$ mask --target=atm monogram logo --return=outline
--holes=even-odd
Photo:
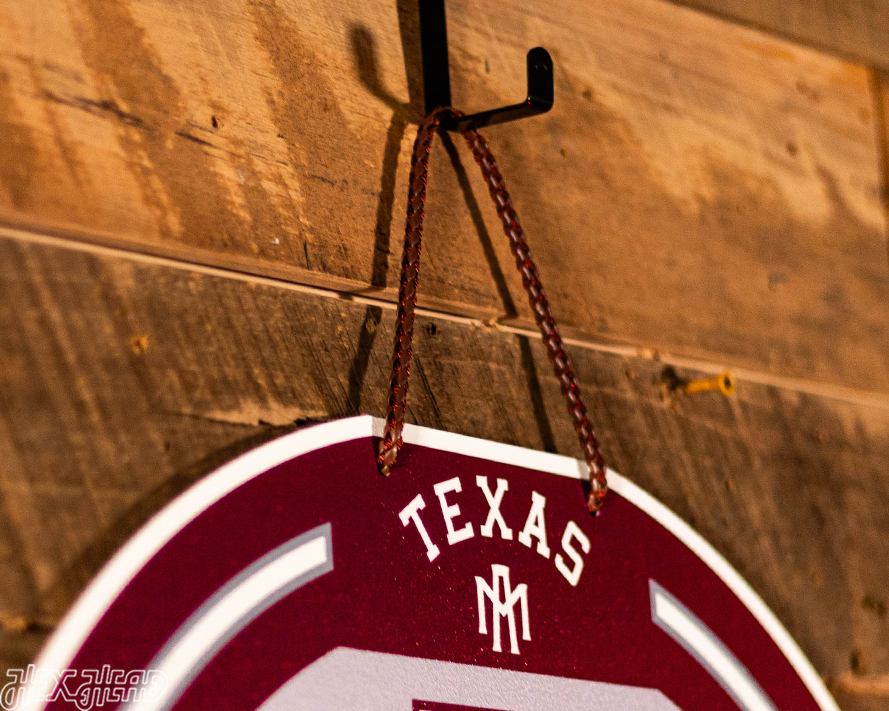
[[[489,585],[484,579],[478,576],[475,577],[478,596],[479,634],[487,634],[485,597],[492,603],[493,652],[502,652],[500,619],[507,619],[510,641],[510,650],[512,654],[520,654],[517,638],[515,607],[517,603],[521,603],[522,640],[531,641],[529,625],[528,598],[527,585],[523,583],[512,589],[510,583],[510,569],[505,565],[492,564],[493,585]],[[503,600],[500,596],[502,582]]]
[[[572,587],[578,586],[584,567],[584,555],[590,552],[590,541],[575,522],[570,519],[564,527],[559,550],[553,557],[548,541],[545,513],[546,497],[532,490],[524,525],[516,537],[504,519],[501,507],[509,486],[507,479],[497,478],[493,493],[488,476],[475,476],[475,485],[483,493],[488,506],[485,522],[477,528],[483,538],[499,537],[503,540],[517,542],[548,560],[552,559],[555,568]],[[478,605],[478,634],[491,636],[492,651],[500,653],[506,648],[514,655],[522,654],[519,641],[528,642],[532,640],[529,612],[529,596],[533,594],[525,582],[513,585],[509,566],[492,562],[489,581],[482,576],[474,576]],[[423,494],[419,493],[399,512],[399,519],[404,527],[414,529],[430,563],[441,555],[443,546],[451,547],[475,537],[476,531],[472,521],[465,520],[458,501],[464,487],[459,476],[433,484],[432,492],[437,499],[447,534],[444,541],[433,541],[423,517],[434,513],[420,514],[428,507]],[[508,645],[504,646],[504,635],[508,635]]]

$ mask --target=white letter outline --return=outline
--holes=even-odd
[[[433,543],[421,520],[418,512],[425,507],[425,503],[421,494],[418,494],[399,514],[400,520],[405,527],[412,521],[417,529],[426,548],[427,556],[430,562],[434,560],[440,553],[438,546]]]
[[[489,512],[485,524],[479,528],[482,536],[487,537],[492,537],[494,523],[496,522],[499,527],[502,539],[507,540],[513,540],[513,531],[506,524],[499,509],[501,504],[504,493],[508,490],[508,484],[507,480],[498,478],[496,491],[492,496],[486,476],[476,476],[477,486],[482,489],[489,506]]]
[[[538,538],[537,552],[546,559],[550,559],[550,550],[547,543],[547,538],[544,514],[544,509],[546,502],[546,498],[535,491],[532,491],[532,505],[522,532],[518,536],[519,542],[530,548],[532,544],[532,537]]]
[[[589,539],[581,530],[574,521],[569,521],[562,536],[561,543],[562,548],[567,555],[574,563],[573,569],[568,568],[561,554],[557,553],[555,557],[555,566],[572,586],[577,586],[585,563],[578,551],[571,546],[572,539],[577,539],[584,554],[589,553],[591,544]]]
[[[454,478],[435,484],[433,488],[435,493],[438,497],[447,529],[447,543],[451,545],[471,538],[475,535],[470,521],[459,530],[455,530],[453,520],[461,514],[458,504],[448,505],[445,494],[452,492],[459,493],[463,490],[458,476]]]

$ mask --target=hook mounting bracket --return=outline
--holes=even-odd
[[[537,115],[549,111],[553,104],[553,62],[547,50],[541,47],[530,49],[527,55],[527,98],[520,103],[447,120],[442,122],[442,127],[449,131],[460,132]],[[419,0],[420,27],[425,106],[427,114],[439,107],[451,105],[448,47],[445,8],[445,0]]]

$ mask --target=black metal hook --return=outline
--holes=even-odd
[[[437,108],[451,105],[447,33],[445,11],[445,0],[419,0],[421,44],[422,51],[425,109],[427,114]],[[527,98],[521,103],[443,121],[442,126],[447,130],[459,132],[528,117],[549,111],[553,104],[553,62],[546,49],[538,47],[530,50],[527,55],[527,69],[528,89]]]

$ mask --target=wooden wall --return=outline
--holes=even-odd
[[[680,4],[696,7],[726,18],[761,28],[769,32],[801,41],[885,70],[889,69],[889,4],[867,0],[844,0],[837,2],[826,0],[799,0],[792,2],[777,0],[679,0]]]
[[[410,148],[422,106],[416,8],[410,0],[34,0],[0,2],[0,581],[0,668],[24,666],[93,574],[137,526],[184,487],[242,450],[309,422],[384,409]],[[788,627],[848,711],[889,708],[889,272],[886,209],[887,34],[866,34],[887,19],[877,7],[844,0],[850,20],[832,34],[810,17],[806,2],[694,0],[712,14],[659,0],[448,2],[453,94],[458,107],[471,111],[519,99],[523,92],[525,50],[543,44],[556,60],[556,106],[547,116],[487,130],[529,235],[551,302],[566,333],[609,463],[686,518],[739,569]],[[577,445],[494,212],[466,147],[447,137],[433,149],[411,422],[577,456]],[[691,378],[725,368],[738,376],[738,396],[670,394],[663,386],[665,368]]]

